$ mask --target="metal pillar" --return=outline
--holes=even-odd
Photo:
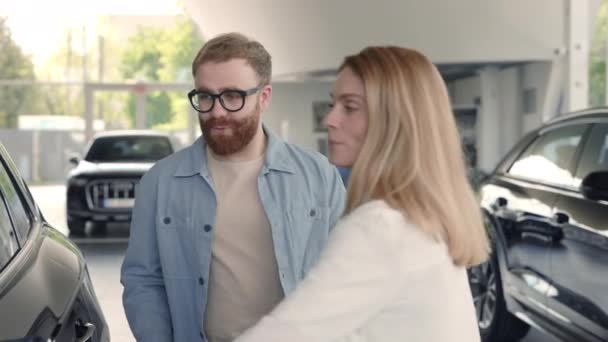
[[[567,0],[566,22],[567,32],[566,37],[568,46],[566,84],[565,99],[565,111],[572,111],[582,109],[588,107],[589,59],[589,51],[590,39],[589,28],[590,4],[589,0]]]
[[[500,72],[500,102],[501,108],[499,118],[500,126],[499,137],[500,143],[499,150],[501,155],[505,154],[512,148],[522,135],[522,116],[523,110],[522,106],[523,100],[521,67],[513,67]]]
[[[563,49],[556,50],[556,55],[552,62],[548,77],[546,92],[544,96],[541,117],[542,122],[544,123],[559,115],[563,108],[560,108],[560,101],[565,91],[564,82],[567,65],[567,58]]]
[[[145,88],[141,92],[137,87],[135,92],[136,100],[136,108],[135,129],[146,129],[146,113],[145,109],[146,101],[146,93]]]
[[[481,110],[478,116],[477,135],[478,166],[482,170],[487,172],[493,169],[501,156],[500,145],[500,117],[499,84],[500,70],[496,67],[485,67],[480,71],[481,87]]]
[[[85,141],[87,142],[91,140],[94,134],[93,129],[94,114],[93,105],[93,89],[90,83],[84,83],[83,88],[84,94],[85,114],[84,112],[85,126]]]

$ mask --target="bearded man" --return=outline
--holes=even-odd
[[[340,217],[344,208],[345,190],[337,169],[320,154],[282,141],[262,123],[261,115],[270,105],[272,96],[270,55],[260,43],[237,33],[229,33],[211,39],[199,51],[191,66],[196,88],[187,94],[198,115],[203,135],[190,146],[156,163],[141,180],[137,189],[129,242],[121,273],[123,287],[123,305],[132,331],[138,342],[201,341],[218,342],[231,341],[269,312],[284,296],[292,291],[316,262],[331,229]]]

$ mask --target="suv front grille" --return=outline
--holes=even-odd
[[[101,210],[120,210],[131,209],[133,205],[135,197],[135,188],[138,181],[137,179],[112,179],[108,180],[98,180],[92,181],[86,186],[87,202],[90,209]]]

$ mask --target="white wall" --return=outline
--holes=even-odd
[[[500,89],[502,101],[501,100],[502,115],[506,116],[504,122],[509,122],[509,132],[514,132],[519,138],[527,132],[538,127],[541,123],[542,106],[547,90],[547,83],[551,66],[551,62],[534,62],[525,64],[520,67],[513,67],[504,69],[499,72]],[[453,105],[467,106],[474,105],[474,99],[481,96],[481,83],[479,75],[451,82],[448,86]],[[537,104],[535,112],[523,114],[521,106],[522,96],[523,90],[535,88],[537,95],[536,102]],[[512,116],[519,112],[521,123],[518,123],[516,117]],[[519,84],[517,94],[513,88],[513,84]],[[504,101],[504,99],[509,99],[509,101]],[[515,120],[510,121],[512,117]]]
[[[547,84],[551,67],[551,62],[534,62],[499,70],[496,75],[496,83],[497,103],[489,107],[485,107],[485,117],[481,117],[484,113],[481,78],[477,76],[467,78],[451,82],[448,86],[452,100],[453,106],[475,106],[475,98],[481,98],[482,102],[479,114],[478,125],[483,125],[478,133],[478,141],[480,145],[479,164],[487,169],[493,168],[496,162],[526,133],[540,126],[542,122],[542,108],[547,91]],[[536,95],[534,111],[524,113],[524,91],[535,89]],[[480,150],[486,150],[485,154]]]
[[[547,86],[551,69],[551,62],[537,62],[535,63],[530,63],[523,66],[522,71],[522,90],[529,89],[536,89],[537,97],[537,110],[534,112],[524,113],[522,119],[522,129],[524,134],[538,127],[542,124],[542,106],[547,95]]]
[[[473,106],[476,98],[481,96],[481,82],[479,76],[475,76],[451,82],[448,86],[450,93],[452,104],[455,106]]]
[[[271,106],[263,115],[263,121],[277,134],[281,134],[281,121],[287,120],[289,129],[287,138],[288,142],[302,145],[318,151],[317,138],[318,134],[313,133],[313,125],[314,121],[313,117],[312,104],[315,101],[328,101],[330,92],[334,83],[328,82],[309,82],[305,83],[287,82],[276,82],[272,84],[273,86],[273,96]]]
[[[499,76],[500,106],[500,114],[499,145],[498,150],[501,156],[507,153],[523,135],[522,128],[522,104],[521,71],[521,67],[511,67],[500,71]]]
[[[481,88],[481,104],[477,120],[477,134],[476,145],[478,154],[477,166],[482,170],[488,172],[494,169],[495,165],[501,159],[502,133],[501,121],[502,107],[501,105],[503,100],[500,85],[502,76],[499,67],[487,67],[480,70]]]

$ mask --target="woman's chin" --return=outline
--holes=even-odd
[[[328,158],[331,164],[332,164],[338,167],[345,168],[352,168],[352,165],[354,164],[345,161],[345,160],[341,158],[333,157],[330,155]]]

